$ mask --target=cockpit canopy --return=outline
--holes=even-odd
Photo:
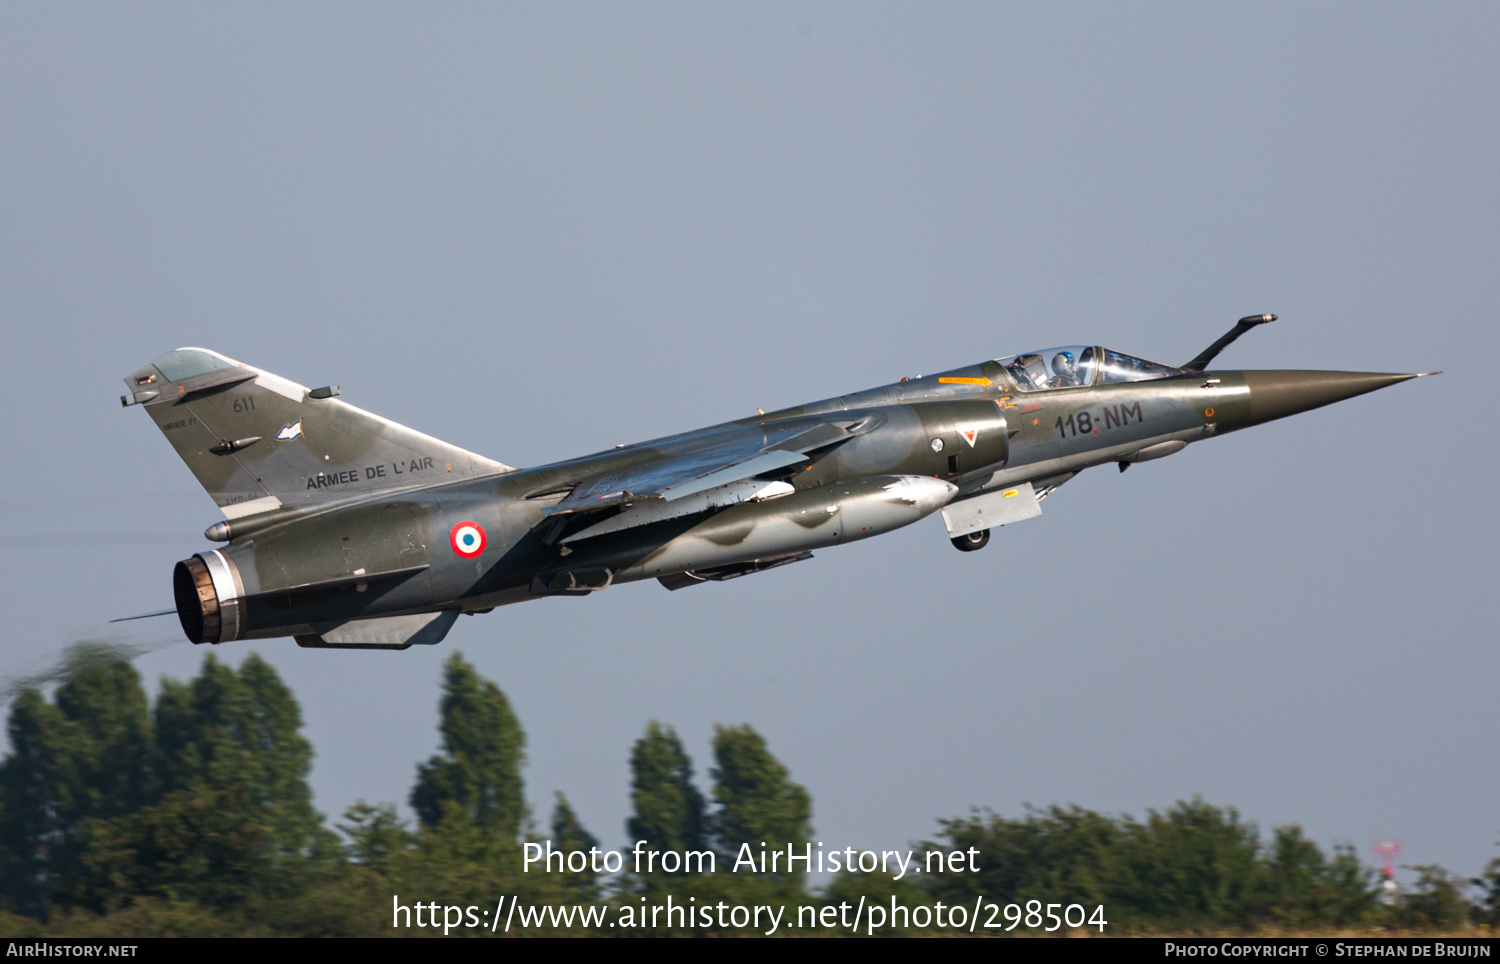
[[[1021,354],[1000,360],[1019,391],[1026,392],[1090,385],[1093,380],[1096,352],[1094,346],[1067,346]]]
[[[1100,384],[1127,383],[1169,377],[1181,373],[1177,368],[1094,346],[1063,346],[998,359],[1019,392],[1029,392],[1093,385],[1097,373]]]

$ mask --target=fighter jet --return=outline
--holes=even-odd
[[[727,580],[810,559],[813,551],[876,536],[940,513],[953,546],[968,553],[986,546],[995,528],[1040,516],[1042,500],[1085,468],[1158,460],[1199,442],[1393,385],[1419,375],[1303,370],[1208,370],[1209,363],[1237,337],[1277,316],[1249,315],[1190,362],[1174,367],[1093,345],[1072,345],[1018,354],[535,468],[515,468],[435,439],[345,403],[338,385],[312,389],[203,348],[176,349],[128,376],[122,405],[142,405],[224,514],[204,535],[220,545],[175,564],[172,610],[194,644],[292,636],[304,648],[396,649],[439,643],[459,617],[541,597],[589,595],[617,584],[654,578],[671,591]]]

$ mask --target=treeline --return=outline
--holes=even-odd
[[[153,703],[131,663],[105,649],[75,651],[74,669],[49,697],[31,688],[12,698],[8,722],[10,752],[0,764],[0,935],[374,935],[442,933],[440,928],[392,928],[392,901],[491,908],[502,895],[528,905],[601,903],[617,909],[643,901],[831,906],[861,898],[917,906],[1038,901],[1105,907],[1110,932],[1342,927],[1449,928],[1500,920],[1500,858],[1477,881],[1463,881],[1436,867],[1420,867],[1417,886],[1389,906],[1378,899],[1376,875],[1345,848],[1326,854],[1295,827],[1276,828],[1266,841],[1234,811],[1194,800],[1138,820],[1058,807],[1013,819],[982,812],[940,823],[934,840],[914,849],[978,850],[978,872],[913,875],[842,873],[814,892],[804,872],[728,873],[742,845],[802,852],[812,839],[811,798],[749,725],[715,728],[710,796],[700,791],[691,760],[673,728],[650,722],[630,753],[632,803],[625,836],[657,851],[715,853],[719,872],[599,872],[596,863],[575,872],[522,872],[523,845],[545,839],[564,852],[601,847],[559,792],[542,827],[524,796],[525,734],[504,693],[456,654],[446,663],[441,700],[442,751],[417,767],[409,802],[418,819],[408,826],[392,805],[355,804],[330,828],[312,806],[307,780],[312,758],[296,699],[269,664],[252,653],[237,671],[208,655],[197,678],[165,682]],[[680,924],[672,932],[709,932]]]

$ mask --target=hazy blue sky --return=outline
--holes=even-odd
[[[399,653],[309,652],[287,640],[225,645],[223,659],[260,651],[297,691],[318,756],[311,776],[321,810],[407,797],[416,762],[434,752],[441,660],[458,648],[507,691],[529,735],[528,793],[543,820],[558,788],[608,845],[624,842],[630,744],[654,717],[680,729],[705,781],[713,723],[752,723],[812,793],[819,840],[874,849],[933,834],[937,817],[1058,802],[1136,814],[1198,793],[1265,825],[1299,821],[1321,843],[1403,837],[1406,861],[1473,873],[1500,850],[1495,391],[1500,270],[1500,8],[1491,3],[1361,4],[726,5],[6,4],[0,7],[0,345],[8,372],[0,485],[0,676],[42,668],[71,640],[110,633],[170,643],[137,661],[147,679],[195,674],[203,656],[168,619],[108,628],[106,619],[170,605],[170,569],[220,516],[143,413],[118,407],[122,376],[173,347],[200,344],[307,384],[341,383],[348,401],[511,464],[531,465],[1031,348],[1086,340],[1180,364],[1248,312],[1280,313],[1220,358],[1228,366],[1448,372],[1200,446],[1160,463],[1085,473],[977,555],[954,552],[937,519],[782,570],[675,594],[649,582],[462,619],[442,646]]]

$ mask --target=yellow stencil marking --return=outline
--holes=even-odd
[[[1018,490],[1012,489],[1014,490],[1009,490],[1002,493],[1002,498],[1008,498],[1016,496],[1018,494]]]
[[[987,386],[991,384],[991,380],[986,377],[972,378],[974,377],[939,377],[938,382],[945,384],[962,384]]]

